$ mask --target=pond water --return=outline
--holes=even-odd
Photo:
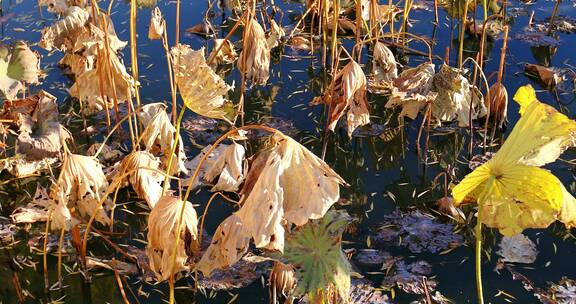
[[[434,215],[434,202],[444,195],[440,186],[431,190],[433,178],[448,167],[453,168],[459,180],[468,172],[468,136],[466,131],[449,126],[431,132],[429,164],[424,165],[416,153],[416,139],[422,115],[415,121],[408,121],[402,128],[396,128],[396,112],[385,108],[386,96],[369,95],[372,122],[388,129],[387,136],[356,136],[350,141],[341,127],[330,137],[325,161],[351,185],[340,190],[347,204],[335,208],[346,209],[355,220],[354,226],[344,237],[346,249],[362,249],[371,246],[370,231],[397,208],[417,208]],[[318,54],[311,56],[287,47],[274,51],[268,84],[249,89],[246,94],[246,123],[267,123],[280,126],[317,155],[321,155],[324,124],[323,107],[308,105],[326,82]],[[44,293],[42,254],[33,248],[42,248],[39,237],[44,225],[39,224],[28,231],[17,230],[18,243],[3,248],[0,258],[0,303],[17,303],[18,299],[12,283],[15,270],[29,302],[104,303],[122,303],[122,299],[113,272],[93,270],[91,282],[86,282],[74,256],[64,256],[64,288]],[[511,97],[520,86],[530,83],[538,90],[538,97],[573,118],[575,93],[554,94],[524,75],[524,63],[548,64],[565,69],[574,63],[575,34],[558,33],[558,47],[536,47],[517,37],[527,26],[532,11],[537,22],[552,15],[555,2],[538,0],[527,3],[514,0],[508,2],[511,19],[504,83]],[[69,113],[78,107],[65,90],[73,83],[56,64],[63,53],[49,53],[37,46],[42,28],[53,23],[58,18],[44,10],[41,15],[36,1],[3,0],[0,20],[2,41],[9,44],[16,39],[26,40],[42,55],[41,66],[47,75],[39,87],[58,97],[61,113]],[[443,253],[415,253],[404,247],[391,244],[379,247],[409,262],[424,260],[433,265],[430,277],[438,283],[436,290],[455,303],[476,303],[473,228],[471,224],[458,226],[458,232],[464,236],[464,245]],[[540,252],[534,264],[515,266],[516,270],[532,280],[535,286],[546,289],[548,282],[558,282],[563,277],[576,278],[576,267],[573,262],[576,251],[575,239],[561,224],[554,224],[549,229],[525,231],[526,236],[535,241]],[[169,82],[165,52],[160,42],[146,39],[151,9],[138,9],[138,63],[140,68],[141,96],[145,103],[163,101],[171,105]],[[491,258],[484,257],[484,286],[486,301],[490,303],[539,303],[538,299],[505,269],[495,271],[498,257],[495,253],[501,236],[496,232],[487,233],[486,249]],[[458,27],[441,9],[439,25],[434,25],[433,1],[417,2],[418,6],[411,12],[410,32],[432,39],[433,54],[444,57],[446,47],[451,46],[450,62],[455,65]],[[145,248],[147,208],[127,191],[119,194],[115,231],[121,236],[112,238],[117,244]],[[259,279],[245,288],[216,292],[208,292],[209,296],[193,293],[193,279],[188,277],[178,281],[176,295],[178,303],[262,303],[268,303],[268,291]],[[184,30],[201,22],[207,7],[206,1],[182,1],[181,41],[195,48],[212,47],[211,41],[198,36],[184,34]],[[138,275],[128,276],[123,285],[129,286],[128,298],[134,303],[160,303],[168,296],[168,284],[144,283]],[[25,203],[25,191],[32,192],[38,182],[48,184],[48,179],[28,179],[0,186],[1,215],[7,218],[15,207]],[[119,39],[129,41],[129,2],[115,1],[112,6],[112,16]],[[276,0],[284,27],[290,31],[303,11],[304,3]],[[224,200],[216,199],[208,213],[206,229],[209,234],[235,209]],[[93,143],[102,140],[103,136],[87,137],[81,133],[82,117],[72,116],[66,125],[73,131],[76,150],[81,151]],[[503,39],[499,37],[487,44],[486,75],[497,72]],[[573,194],[576,189],[572,164],[557,162],[549,167]],[[184,130],[183,135],[188,159],[199,153],[199,146],[214,140]],[[378,267],[355,263],[354,269],[378,287],[387,274]],[[158,5],[166,17],[171,46],[175,29],[175,2],[159,1]],[[237,102],[240,92],[240,74],[236,70],[222,72],[227,83],[235,83],[236,87],[230,98]],[[223,17],[219,9],[211,21],[216,25],[225,25],[222,38],[234,23],[229,12]],[[203,189],[191,197],[200,215],[211,193]],[[89,244],[90,253],[111,256],[112,251],[94,238]],[[559,15],[576,17],[576,2],[566,1],[559,6]],[[393,303],[409,303],[422,297],[404,293],[395,289]],[[518,118],[518,105],[511,100],[508,109],[508,133]],[[426,57],[406,55],[403,64],[412,67],[425,61]],[[56,283],[56,255],[49,255],[50,282]],[[122,52],[126,68],[131,69],[129,45]],[[478,40],[468,37],[464,49],[477,49]],[[409,47],[426,52],[426,46],[414,41]],[[90,123],[102,122],[102,116],[88,117]],[[561,157],[571,159],[575,154],[569,151]],[[190,114],[184,120],[193,121],[199,117]],[[353,38],[343,44],[350,49],[353,44]],[[440,216],[438,222],[449,222],[448,218]],[[100,7],[108,7],[108,1],[102,1]],[[362,63],[369,62],[366,51]],[[438,70],[440,58],[434,58]],[[483,153],[477,147],[472,154]],[[237,33],[233,40],[241,39]]]

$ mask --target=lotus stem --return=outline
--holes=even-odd
[[[45,292],[48,292],[50,286],[49,285],[48,267],[47,260],[47,246],[49,233],[51,216],[52,216],[52,209],[50,208],[48,212],[48,213],[45,230],[45,235],[43,245],[43,262],[44,282]]]
[[[105,54],[107,67],[107,72],[108,70],[107,76],[109,79],[113,94],[114,108],[116,117],[116,121],[120,120],[120,115],[119,110],[117,93],[115,85],[115,80],[112,74],[112,67],[110,59],[110,51],[108,29],[108,25],[106,17],[102,14],[102,19],[104,31]],[[107,110],[107,101],[103,100],[105,104]]]
[[[130,32],[131,40],[130,38],[131,46],[131,62],[133,78],[135,82],[134,87],[135,85],[135,95],[138,108],[140,104],[139,86],[138,79],[139,79],[137,58],[137,48],[136,25],[136,0],[131,0],[130,17]],[[179,8],[179,0],[177,0],[178,6]],[[177,9],[177,13],[179,13],[179,9]]]
[[[335,72],[334,67],[338,65],[337,64],[338,58],[336,58],[337,43],[338,21],[336,14],[339,10],[339,0],[333,0],[333,14],[335,15],[333,18],[332,40],[331,53],[332,60],[333,76],[335,76]]]
[[[438,24],[439,22],[438,5],[438,0],[434,0],[434,9],[435,19],[435,23]],[[484,2],[487,0],[483,0]]]
[[[111,136],[121,125],[121,124],[129,118],[129,115],[128,115],[124,117],[117,122],[110,131],[109,133],[104,139],[101,144],[101,145],[93,156],[95,159],[100,154],[103,149],[105,145],[105,144]],[[135,116],[135,111],[134,114]]]
[[[127,298],[120,276],[117,269],[115,268],[116,264],[116,260],[114,258],[112,266],[115,278],[117,282],[118,287],[122,297],[125,304],[130,304],[130,303]]]
[[[165,22],[163,29],[164,34],[162,38],[162,43],[165,50],[168,69],[170,85],[172,101],[172,123],[176,125],[177,117],[177,104],[176,87],[174,82],[174,78],[172,64],[172,59],[170,54],[170,50],[168,44],[168,37],[167,30]]]
[[[315,1],[304,13],[298,20],[295,25],[293,29],[291,31],[288,36],[289,39],[292,38],[295,32],[298,28],[301,23],[310,12],[311,12],[312,8],[314,8],[316,4]],[[241,20],[240,18],[239,20]]]
[[[548,33],[549,35],[551,33],[554,27],[554,23],[558,10],[559,6],[561,2],[561,0],[557,0],[554,7],[552,15],[549,20],[549,24]]]
[[[328,6],[329,0],[322,0],[321,5],[322,7],[320,20],[318,28],[321,32],[322,42],[322,46],[321,63],[322,67],[325,67],[327,59],[327,32],[328,10]],[[314,19],[313,17],[311,27],[311,43],[313,43],[313,23]],[[337,12],[333,12],[333,18],[339,19]],[[313,44],[312,46],[312,53],[313,51]]]
[[[363,46],[361,39],[362,23],[363,20],[362,15],[362,7],[361,0],[356,0],[356,30],[355,37],[356,43],[355,47],[353,51],[353,54],[355,54],[358,62],[360,61],[362,48]]]
[[[459,43],[458,56],[458,68],[462,68],[463,57],[464,39],[465,31],[465,27],[468,11],[468,6],[466,1],[464,9],[464,13],[461,20],[460,31]]]
[[[169,156],[167,168],[162,192],[161,196],[164,196],[169,184],[168,177],[169,176],[171,171],[172,165],[174,159],[174,155],[176,152],[177,147],[180,143],[179,137],[180,135],[180,125],[181,125],[186,108],[187,107],[183,106],[178,117],[175,128],[176,128],[176,130],[174,136],[174,144],[172,145],[171,152]]]
[[[58,256],[57,269],[58,277],[59,287],[62,288],[62,274],[61,270],[62,262],[62,252],[63,242],[65,234],[65,230],[66,229],[62,228],[60,234],[58,249]]]
[[[409,32],[404,32],[406,33],[392,33],[384,35],[380,38],[385,37],[398,37],[401,35],[409,36],[415,39],[420,41],[426,45],[428,49],[428,53],[420,52],[416,50],[411,49],[407,47],[402,47],[409,51],[423,56],[427,56],[429,60],[429,63],[432,63],[433,54],[432,52],[432,48],[429,42],[425,39],[417,35],[413,34]],[[385,43],[397,46],[393,43],[384,41],[384,43]],[[369,40],[365,40],[364,43],[366,43],[376,38],[373,38]],[[406,40],[406,36],[402,39]]]
[[[483,290],[482,275],[482,267],[481,263],[482,255],[482,207],[486,201],[490,196],[496,179],[495,176],[491,176],[486,183],[483,193],[480,196],[477,202],[478,207],[477,212],[477,221],[475,229],[475,239],[476,237],[475,246],[475,253],[476,283],[478,300],[478,304],[484,304]]]
[[[483,294],[482,273],[482,267],[481,263],[482,255],[482,232],[481,211],[481,207],[478,207],[478,212],[477,221],[475,229],[476,238],[475,247],[475,255],[476,277],[476,283],[478,299],[479,304],[484,304]]]
[[[176,0],[176,14],[175,37],[175,45],[177,46],[179,43],[179,39],[180,33],[179,35],[180,29],[180,0]],[[133,1],[135,0],[131,0]]]
[[[206,215],[207,215],[207,212],[211,204],[217,195],[221,195],[221,192],[216,192],[210,197],[203,212],[202,218],[200,224],[198,236],[198,243],[201,244],[202,240],[204,224]]]
[[[499,67],[498,78],[497,83],[501,85],[502,81],[504,70],[505,61],[507,45],[509,27],[505,25],[504,30],[503,45],[501,51],[500,62]]]
[[[106,124],[109,130],[111,123],[108,104],[104,94],[103,84],[104,86],[104,81],[101,69],[98,69],[98,84],[99,88],[100,96],[104,104],[105,111],[106,115]],[[97,48],[97,62],[100,63],[102,62],[102,56],[101,52],[99,48]]]

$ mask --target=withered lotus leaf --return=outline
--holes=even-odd
[[[414,120],[419,112],[425,107],[427,103],[434,101],[438,93],[431,91],[433,82],[433,78],[435,74],[434,68],[434,64],[430,63],[424,63],[416,67],[405,70],[392,82],[392,93],[389,100],[386,105],[387,108],[399,107],[403,108],[399,116],[406,116]]]
[[[388,83],[397,78],[398,74],[397,67],[397,63],[395,58],[392,52],[385,44],[380,42],[376,42],[374,46],[373,57],[372,63],[373,63],[374,76],[376,83],[382,83],[380,82]]]
[[[53,25],[42,30],[42,37],[39,46],[49,51],[55,48],[64,51],[72,47],[78,35],[82,32],[82,28],[88,23],[90,16],[88,12],[80,7],[72,6],[68,10],[65,18],[60,20]]]
[[[250,235],[246,232],[240,219],[237,215],[232,214],[219,225],[215,232],[210,245],[200,260],[196,265],[196,269],[201,272],[206,276],[210,276],[213,270],[228,267],[234,264],[240,260],[244,254],[248,251],[250,239]]]
[[[20,114],[18,119],[19,127],[19,133],[16,144],[16,152],[25,155],[28,160],[41,160],[47,157],[55,157],[60,155],[62,144],[65,140],[71,137],[70,133],[58,122],[58,110],[55,97],[44,91],[38,92],[38,102],[34,110],[31,114]]]
[[[165,169],[168,168],[168,164],[170,156],[175,140],[176,129],[172,124],[170,118],[166,112],[166,106],[162,103],[152,103],[143,106],[137,114],[140,121],[145,127],[141,134],[143,144],[149,152],[155,155],[161,155],[161,161]],[[175,152],[169,174],[173,175],[179,172],[188,173],[184,164],[186,157],[181,136],[178,136],[178,148]]]
[[[245,30],[246,32],[244,36],[244,47],[240,55],[238,62],[238,67],[241,73],[245,74],[247,79],[252,81],[253,85],[265,85],[269,78],[270,52],[263,28],[261,26],[256,19],[252,19],[248,23]]]
[[[176,83],[186,106],[191,110],[200,115],[212,118],[225,120],[229,122],[233,117],[233,108],[230,103],[223,97],[232,87],[228,86],[207,64],[204,55],[204,48],[196,51],[187,45],[181,44],[172,48],[171,52],[173,59],[173,66]]]
[[[69,208],[76,208],[81,216],[89,217],[96,211],[96,220],[105,225],[111,225],[111,220],[107,213],[114,208],[115,203],[108,198],[104,202],[103,206],[98,206],[99,201],[104,197],[109,185],[102,168],[99,162],[94,158],[77,154],[67,153],[64,158],[59,179],[53,186],[51,192],[52,197],[60,204]]]
[[[240,185],[244,180],[246,174],[247,168],[246,164],[244,160],[245,156],[245,147],[237,143],[233,143],[225,148],[219,156],[214,161],[204,174],[204,179],[207,181],[213,181],[218,177],[216,184],[212,187],[211,191],[226,191],[230,192],[237,191]]]
[[[325,97],[325,102],[330,105],[329,116],[329,129],[333,131],[342,116],[347,112],[347,132],[350,138],[356,128],[370,123],[369,105],[366,98],[367,83],[365,75],[361,67],[354,61],[350,61],[336,76],[333,81],[331,93]]]
[[[146,151],[134,151],[125,157],[121,162],[119,174],[125,174],[131,171],[135,170],[135,172],[129,174],[127,179],[139,198],[143,199],[147,202],[148,206],[152,209],[160,198],[162,194],[162,188],[161,183],[165,178],[159,173],[160,169],[160,161],[150,153]]]
[[[148,244],[146,248],[146,252],[150,261],[150,267],[155,273],[159,281],[167,280],[170,276],[171,270],[174,269],[175,273],[189,269],[188,262],[191,252],[191,248],[197,246],[198,234],[198,220],[196,212],[191,203],[183,201],[177,197],[169,196],[163,196],[158,201],[150,213],[148,220]],[[172,264],[172,256],[174,246],[178,233],[180,234],[180,241],[176,250],[176,256],[175,265]],[[185,205],[182,217],[182,231],[178,231],[178,221],[183,202]]]
[[[271,138],[271,148],[264,166],[257,168],[260,172],[254,183],[250,192],[243,193],[240,202],[243,206],[236,213],[254,240],[257,247],[261,247],[283,251],[284,245],[284,229],[282,225],[284,221],[288,224],[303,225],[310,219],[317,219],[322,217],[339,198],[339,186],[345,184],[344,180],[323,161],[296,141],[277,131]]]
[[[162,39],[164,34],[165,28],[165,21],[159,8],[157,7],[156,7],[152,10],[151,17],[149,26],[148,37],[151,41],[152,40]]]

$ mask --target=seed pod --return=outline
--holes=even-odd
[[[297,280],[295,274],[295,270],[293,266],[289,264],[285,264],[281,262],[276,261],[271,271],[270,276],[269,282],[273,304],[276,300],[277,296],[281,295],[286,298],[291,298],[297,284]]]
[[[506,88],[500,83],[496,83],[490,87],[489,92],[489,98],[486,105],[489,111],[489,119],[495,123],[500,129],[506,120],[507,116],[508,94]]]

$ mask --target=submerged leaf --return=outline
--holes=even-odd
[[[518,234],[510,237],[505,236],[501,239],[500,246],[500,250],[496,253],[501,256],[503,262],[517,263],[521,263],[530,264],[535,262],[538,254],[538,250],[536,248],[536,244],[533,243],[528,237],[523,234]]]
[[[171,52],[174,62],[174,69],[175,81],[187,107],[196,113],[207,117],[225,120],[229,122],[234,118],[233,110],[230,102],[223,97],[232,87],[228,86],[207,64],[204,55],[204,47],[198,51],[193,50],[187,45],[180,44],[172,48]]]
[[[31,202],[24,206],[19,207],[14,210],[10,216],[14,224],[30,223],[41,222],[46,221],[48,215],[48,211],[53,201],[48,195],[47,190],[39,184],[36,189],[36,192]]]
[[[197,247],[198,233],[197,229],[198,221],[197,214],[191,203],[183,201],[177,197],[167,196],[160,198],[150,213],[148,220],[148,244],[146,248],[146,252],[150,261],[150,267],[155,273],[159,281],[163,281],[168,279],[172,270],[176,273],[189,269],[188,263],[189,253],[192,248]],[[176,251],[176,256],[175,265],[172,264],[172,257],[174,245],[178,234],[180,234],[180,241]],[[182,217],[182,231],[178,232],[178,222],[183,203],[185,205]]]
[[[537,79],[547,88],[554,88],[558,84],[563,81],[562,76],[559,75],[554,69],[535,64],[525,64],[524,69],[525,73]]]

